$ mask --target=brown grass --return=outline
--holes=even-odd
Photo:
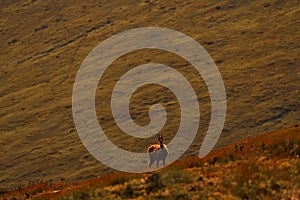
[[[116,33],[137,27],[156,26],[177,30],[193,38],[203,46],[217,63],[226,88],[228,104],[228,113],[222,136],[215,149],[243,139],[292,126],[299,123],[299,72],[299,2],[294,0],[288,1],[275,0],[237,1],[198,0],[179,1],[175,0],[169,1],[154,0],[148,1],[121,0],[111,1],[28,0],[24,1],[14,1],[2,0],[0,4],[0,121],[0,185],[4,190],[40,180],[55,182],[71,182],[93,178],[115,172],[102,164],[92,157],[82,144],[76,132],[72,116],[71,100],[73,83],[80,65],[89,52],[102,41]],[[120,58],[113,63],[98,88],[97,93],[97,114],[105,132],[114,143],[125,149],[144,153],[147,147],[155,138],[139,140],[122,133],[115,124],[110,111],[109,100],[113,85],[124,72],[139,64],[153,62],[162,63],[173,67],[184,75],[198,92],[201,117],[201,123],[196,139],[183,157],[196,156],[209,124],[210,116],[210,99],[205,84],[189,63],[173,54],[157,50],[133,52]],[[137,123],[143,125],[149,123],[148,112],[149,106],[156,102],[163,102],[167,109],[169,118],[162,132],[166,135],[166,142],[170,141],[176,133],[180,121],[178,101],[167,89],[156,86],[137,90],[132,99],[131,112]],[[240,153],[227,149],[228,153],[232,155],[229,159],[234,160],[238,158]],[[217,153],[208,163],[214,163],[221,159]],[[190,158],[190,165],[198,165],[197,159]]]
[[[206,158],[202,159],[194,157],[181,160],[157,172],[140,174],[130,174],[122,173],[110,175],[106,175],[100,178],[90,180],[71,184],[60,183],[52,184],[42,182],[33,184],[11,191],[2,194],[2,198],[13,198],[20,199],[24,197],[35,199],[88,199],[93,198],[116,199],[126,199],[130,198],[147,199],[146,196],[153,199],[197,199],[201,198],[240,199],[240,198],[247,199],[296,199],[300,197],[299,173],[300,167],[299,153],[300,137],[300,127],[293,127],[280,131],[274,132],[239,142],[212,152]],[[239,152],[235,152],[235,145],[244,144],[244,149]],[[234,156],[234,160],[230,159],[231,151]],[[294,149],[297,153],[290,152]],[[262,144],[265,144],[263,151]]]

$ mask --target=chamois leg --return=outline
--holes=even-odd
[[[150,159],[149,162],[148,166],[149,166],[150,169],[155,160]]]
[[[163,159],[163,166],[165,166],[165,159]]]
[[[159,165],[159,160],[156,161],[157,169]]]

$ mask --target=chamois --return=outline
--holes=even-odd
[[[165,144],[164,145],[164,140],[162,134],[158,134],[157,137],[159,144],[150,145],[147,150],[147,151],[149,154],[149,161],[148,165],[150,169],[152,165],[156,160],[157,169],[159,165],[159,161],[162,160],[163,162],[163,166],[165,166],[165,160],[168,155],[168,150]]]

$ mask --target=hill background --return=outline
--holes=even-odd
[[[91,50],[104,40],[114,34],[136,27],[155,26],[177,30],[193,38],[204,47],[215,61],[223,78],[227,93],[228,107],[224,130],[216,148],[250,137],[297,124],[300,118],[299,110],[300,106],[299,83],[300,79],[299,62],[299,18],[300,14],[299,1],[244,1],[240,2],[230,1],[127,1],[78,1],[32,0],[28,1],[0,1],[0,75],[1,79],[0,98],[0,187],[7,188],[39,179],[50,180],[81,180],[113,172],[93,158],[82,145],[74,127],[71,108],[72,88],[76,75],[81,63]],[[121,147],[136,151],[144,151],[149,143],[153,143],[154,138],[138,141],[122,134],[113,121],[108,104],[110,92],[114,82],[127,70],[142,63],[157,62],[171,66],[183,73],[199,92],[198,97],[201,110],[201,123],[197,137],[184,157],[197,155],[202,140],[208,126],[210,115],[210,102],[209,95],[203,82],[186,61],[168,53],[156,50],[146,51],[129,53],[115,61],[105,75],[105,80],[98,86],[97,97],[99,122],[113,142]],[[178,128],[178,116],[179,108],[175,98],[163,88],[155,86],[142,89],[134,94],[131,110],[131,114],[138,124],[147,124],[147,108],[153,103],[162,101],[171,117],[162,131],[170,133],[166,136],[166,142],[170,141]]]

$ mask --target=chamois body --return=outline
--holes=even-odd
[[[165,162],[166,158],[168,155],[168,151],[167,147],[163,142],[163,138],[162,134],[160,134],[157,136],[159,143],[159,144],[150,145],[147,150],[147,151],[149,154],[149,161],[148,165],[150,169],[152,165],[156,160],[157,169],[159,165],[159,161],[162,160],[163,162],[163,166],[165,166]]]

